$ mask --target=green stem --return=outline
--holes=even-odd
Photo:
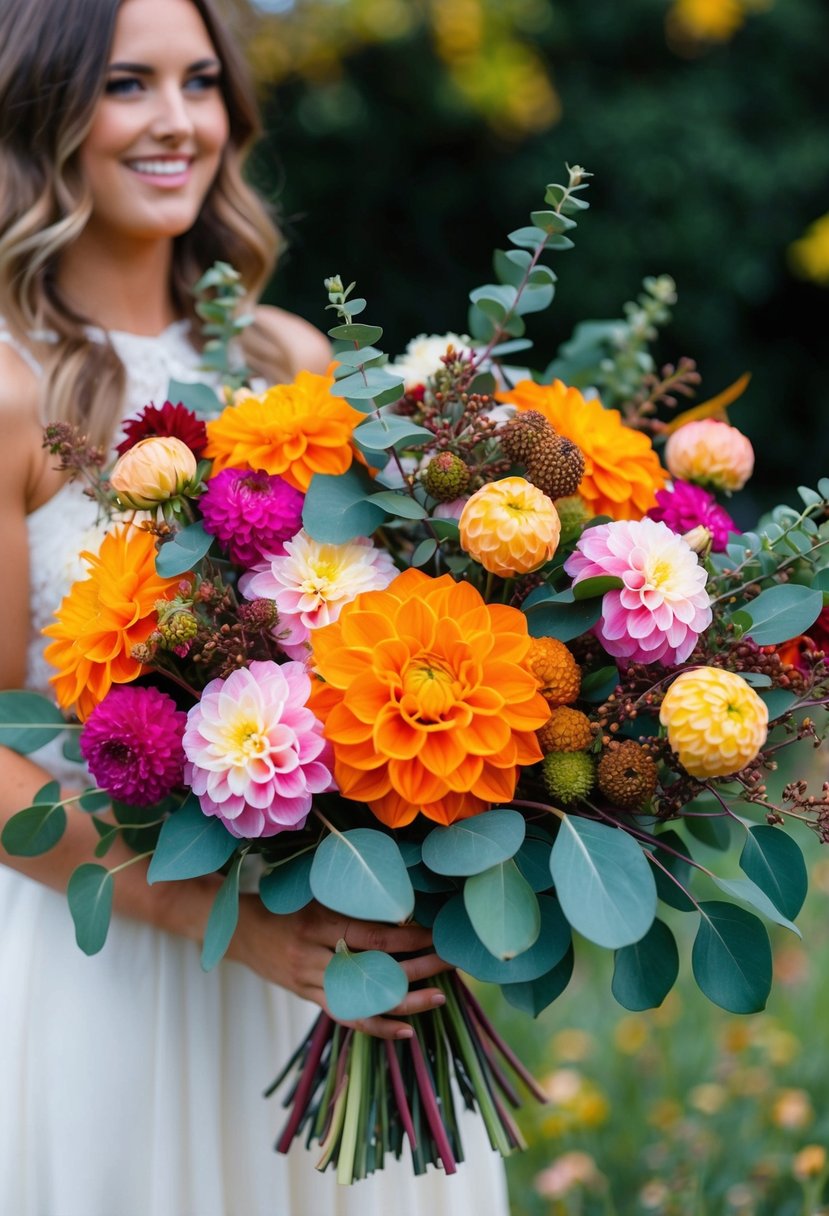
[[[337,1182],[342,1185],[350,1185],[354,1179],[354,1162],[361,1108],[364,1071],[364,1056],[367,1049],[367,1035],[357,1031],[352,1040],[344,1124],[337,1166]]]
[[[137,862],[152,856],[155,850],[154,849],[143,853],[138,854],[115,867],[109,871],[110,875],[112,876]]]

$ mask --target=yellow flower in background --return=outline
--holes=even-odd
[[[168,436],[151,436],[140,441],[126,451],[116,462],[109,479],[120,505],[126,509],[149,510],[182,493],[196,475],[197,461],[193,451],[179,438]]]
[[[650,1035],[649,1025],[646,1019],[636,1014],[632,1014],[621,1018],[614,1029],[614,1043],[618,1050],[628,1055],[634,1055],[641,1051],[646,1044]]]
[[[745,5],[738,0],[675,0],[665,18],[669,34],[674,40],[690,39],[696,41],[723,42],[731,38],[745,21]]]
[[[742,677],[719,668],[700,667],[682,672],[669,687],[660,710],[660,722],[666,727],[670,746],[687,772],[701,779],[726,776],[737,772],[754,759],[766,740],[768,724],[767,705]]]
[[[789,261],[795,273],[824,286],[829,286],[829,212],[812,223],[803,236],[789,246]]]
[[[812,1144],[806,1146],[796,1154],[793,1161],[792,1170],[795,1177],[801,1181],[819,1178],[826,1168],[827,1158],[826,1150],[822,1145]]]
[[[776,1095],[771,1110],[771,1120],[775,1126],[782,1129],[795,1131],[803,1129],[813,1122],[815,1113],[808,1093],[801,1089],[792,1088],[783,1090]]]
[[[273,386],[259,396],[249,396],[224,410],[220,416],[207,424],[208,441],[204,456],[213,460],[213,476],[226,468],[247,468],[280,476],[295,489],[306,492],[314,474],[339,474],[347,471],[352,461],[351,437],[354,429],[366,417],[343,399],[330,393],[335,378],[302,371],[291,384]]]
[[[615,520],[639,520],[656,505],[656,491],[663,487],[667,478],[648,436],[625,425],[619,410],[605,409],[598,399],[585,399],[579,390],[566,386],[560,379],[544,386],[525,379],[507,392],[496,394],[498,400],[516,405],[519,410],[535,410],[542,414],[559,434],[575,443],[584,455],[586,469],[577,492],[587,503],[591,515],[606,515]]]
[[[559,517],[552,501],[536,487],[522,477],[515,476],[485,484],[467,500],[459,520],[461,547],[489,572],[505,577],[532,572],[552,558],[558,545],[561,529]]]

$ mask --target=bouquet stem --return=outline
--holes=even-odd
[[[266,1094],[292,1080],[283,1103],[290,1113],[274,1148],[286,1154],[294,1140],[304,1136],[308,1145],[315,1139],[321,1148],[317,1169],[335,1166],[338,1182],[347,1185],[383,1167],[388,1152],[399,1158],[408,1142],[415,1173],[424,1173],[430,1164],[453,1174],[464,1157],[455,1105],[459,1096],[468,1110],[479,1110],[492,1145],[505,1157],[524,1144],[519,1128],[505,1105],[519,1106],[519,1098],[505,1070],[506,1065],[539,1101],[546,1101],[543,1091],[490,1024],[482,1008],[456,972],[430,980],[447,997],[444,1008],[410,1018],[415,1032],[413,1038],[392,1043],[346,1029],[321,1012],[305,1040]]]

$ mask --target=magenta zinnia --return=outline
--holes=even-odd
[[[312,684],[301,662],[288,662],[281,666],[269,661],[253,661],[250,666],[233,672],[226,680],[216,679],[206,686],[198,703],[189,711],[183,743],[186,756],[185,776],[206,815],[218,817],[235,837],[269,837],[287,828],[302,827],[311,808],[312,796],[333,787],[322,725],[306,704]]]
[[[171,697],[153,687],[120,686],[112,688],[87,719],[79,740],[80,750],[98,786],[119,801],[138,806],[151,805],[168,795],[183,779],[184,754],[181,743],[187,716],[177,709]]]
[[[573,585],[585,579],[607,575],[621,578],[623,587],[606,592],[602,602],[602,614],[594,629],[609,655],[627,660],[648,663],[658,661],[666,665],[683,662],[693,649],[698,637],[712,621],[710,600],[705,588],[707,574],[688,544],[664,524],[645,518],[638,521],[618,521],[589,528],[582,535],[563,569],[573,577]]]
[[[217,537],[233,561],[247,567],[253,566],[269,555],[281,554],[285,543],[300,530],[304,495],[277,475],[228,467],[209,480],[204,495],[198,500],[206,530]]]
[[[725,552],[729,533],[738,531],[736,525],[726,510],[718,504],[713,495],[702,487],[677,479],[670,488],[659,490],[656,494],[657,506],[647,511],[648,518],[665,523],[673,532],[682,535],[701,525],[711,533],[712,540],[711,547],[715,552]]]

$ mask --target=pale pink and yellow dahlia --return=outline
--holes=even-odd
[[[462,548],[489,572],[505,577],[531,572],[550,560],[555,552],[560,538],[561,526],[555,506],[550,498],[523,477],[513,476],[485,484],[466,501],[459,519],[460,541]]]
[[[216,679],[206,686],[198,703],[189,711],[182,744],[186,758],[184,775],[206,815],[218,817],[233,836],[251,838],[268,837],[286,829],[302,827],[311,808],[313,795],[333,788],[328,746],[322,734],[322,724],[307,706],[312,684],[302,663],[292,662],[281,665],[268,661],[253,661],[250,666],[233,672],[226,680]]]
[[[736,428],[718,420],[709,418],[688,423],[671,434],[666,444],[664,456],[666,464],[673,478],[730,492],[741,489],[752,475],[754,464],[754,450],[748,438]]]
[[[278,622],[275,630],[283,650],[293,659],[305,659],[309,653],[308,641],[312,631],[337,620],[342,608],[363,592],[383,589],[399,574],[390,556],[364,537],[338,546],[317,541],[301,530],[293,539],[284,544],[284,555],[267,557],[239,580],[240,591],[248,599],[271,599],[277,604]]]
[[[623,587],[609,591],[603,596],[601,617],[594,630],[608,653],[614,657],[639,662],[661,662],[666,665],[683,662],[693,650],[696,640],[712,621],[710,599],[705,589],[707,574],[686,542],[662,523],[645,518],[637,521],[618,521],[586,529],[563,568],[573,577],[573,585],[593,577],[612,576],[622,579]]]
[[[660,710],[660,721],[667,729],[669,743],[683,767],[693,776],[702,779],[728,776],[739,771],[756,757],[767,737],[768,709],[762,699],[740,675],[719,668],[699,667],[682,672],[669,687]]]

